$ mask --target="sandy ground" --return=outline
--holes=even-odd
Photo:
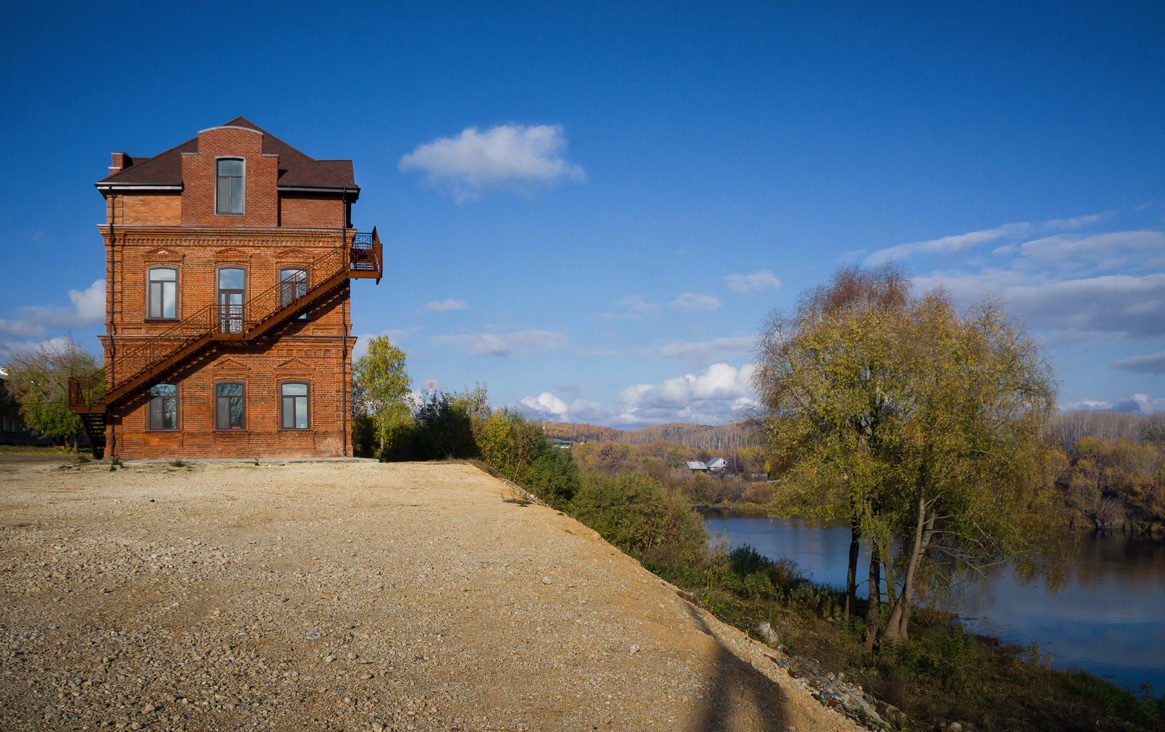
[[[852,730],[852,723],[816,702],[774,662],[774,652],[704,613],[587,528],[547,507],[521,504],[508,486],[467,465],[346,463],[131,465],[111,473],[107,465],[66,466],[3,460],[0,471],[0,729],[655,730]]]

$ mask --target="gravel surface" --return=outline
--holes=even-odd
[[[853,730],[854,724],[819,703],[779,665],[774,652],[684,601],[675,590],[575,521],[541,505],[524,505],[507,485],[470,466],[455,464],[300,463],[167,465],[152,464],[64,466],[3,461],[0,472],[0,729],[559,730]]]

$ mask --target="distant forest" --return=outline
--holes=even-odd
[[[720,426],[712,426],[678,423],[662,424],[629,431],[587,424],[539,422],[547,437],[576,443],[589,442],[619,442],[635,445],[644,445],[659,442],[675,443],[693,450],[702,450],[715,453],[762,447],[763,438],[759,424],[751,422],[738,422]]]
[[[1047,436],[1049,481],[1057,487],[1073,525],[1078,527],[1125,528],[1138,531],[1165,532],[1165,413],[1148,416],[1101,411],[1079,411],[1057,414],[1050,423]],[[545,422],[540,424],[547,437],[576,443],[576,460],[588,468],[611,471],[615,465],[652,475],[663,485],[682,491],[695,503],[746,502],[763,503],[768,500],[755,490],[746,498],[747,481],[710,483],[694,479],[686,469],[684,461],[719,456],[730,460],[729,473],[743,477],[770,471],[763,430],[756,422],[740,422],[719,426],[672,423],[628,431],[586,424],[566,424]],[[615,445],[588,445],[584,443],[617,443],[628,447],[615,451]],[[770,477],[780,478],[780,468]]]

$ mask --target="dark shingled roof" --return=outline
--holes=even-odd
[[[263,136],[262,153],[279,155],[278,187],[283,188],[307,188],[360,190],[354,180],[352,160],[315,160],[244,118],[239,117],[221,125],[225,127],[242,127],[260,132]],[[198,141],[196,137],[153,157],[134,157],[132,165],[99,181],[97,185],[181,185],[181,155],[186,152],[198,152]]]

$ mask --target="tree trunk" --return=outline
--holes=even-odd
[[[886,628],[885,635],[893,644],[908,640],[908,628],[912,601],[914,580],[917,568],[926,550],[933,531],[934,517],[927,505],[925,493],[920,491],[915,532],[901,592],[893,606]]]
[[[881,597],[880,561],[876,542],[872,543],[870,560],[869,565],[868,602],[866,618],[866,627],[865,642],[867,649],[872,650],[877,642],[880,619]]]
[[[846,581],[846,591],[844,609],[844,620],[847,625],[850,619],[852,610],[856,602],[856,577],[860,543],[860,529],[857,517],[852,517],[851,522],[851,540],[849,550]]]

